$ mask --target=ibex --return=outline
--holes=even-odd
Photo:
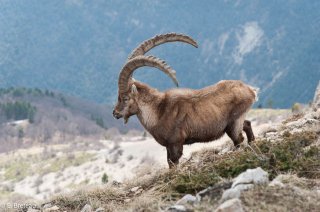
[[[232,140],[236,148],[243,140],[242,131],[245,131],[249,143],[255,139],[252,130],[250,121],[245,120],[245,116],[248,111],[257,98],[257,92],[255,88],[247,85],[240,81],[230,80],[221,81],[216,84],[197,90],[177,88],[161,92],[141,82],[135,81],[132,77],[134,71],[139,68],[145,66],[153,67],[157,68],[166,74],[178,85],[174,70],[162,60],[152,56],[144,56],[145,53],[154,47],[163,43],[177,41],[184,42],[197,47],[197,43],[190,37],[186,35],[171,33],[169,34],[159,35],[144,42],[137,47],[129,57],[128,60],[120,72],[118,83],[118,101],[113,111],[113,116],[118,119],[123,117],[126,124],[130,116],[136,115],[146,130],[153,136],[156,141],[167,149],[167,160],[170,168],[178,164],[179,159],[182,155],[183,151],[183,145],[199,142],[207,142],[218,139],[226,133]]]

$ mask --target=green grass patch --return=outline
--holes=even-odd
[[[47,164],[51,164],[48,166],[42,166],[42,168],[40,168],[40,174],[45,174],[51,172],[57,172],[61,170],[63,170],[68,167],[74,166],[78,166],[84,163],[89,161],[93,156],[93,154],[85,153],[78,153],[71,157],[69,156],[64,156],[50,159],[50,160],[44,163],[43,164],[43,165]]]
[[[8,180],[19,181],[23,179],[28,176],[35,174],[43,175],[52,172],[57,172],[71,166],[78,166],[84,163],[89,161],[95,155],[87,153],[77,153],[71,156],[66,155],[59,157],[54,157],[45,159],[40,155],[35,155],[27,157],[20,157],[13,160],[7,160],[2,164],[0,166],[2,168],[4,168],[4,180]]]
[[[20,160],[16,160],[11,162],[5,166],[5,171],[4,176],[5,180],[12,180],[17,181],[21,180],[30,174],[30,170],[31,164],[29,161]]]

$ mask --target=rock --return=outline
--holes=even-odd
[[[87,204],[82,208],[81,212],[92,212],[92,208],[91,205]]]
[[[170,207],[166,210],[168,211],[173,212],[186,212],[187,210],[185,206],[181,205],[174,205]]]
[[[233,189],[229,189],[223,192],[221,199],[221,202],[223,202],[230,199],[236,198],[240,198],[241,192],[241,190],[240,189],[236,189],[232,188]]]
[[[298,119],[300,120],[293,121],[286,124],[286,127],[290,129],[293,129],[298,127],[302,127],[304,123],[303,119]]]
[[[280,175],[278,176],[269,183],[269,186],[275,186],[284,187],[285,186],[282,182],[282,175]]]
[[[266,136],[266,135],[271,133],[271,134],[279,131],[279,126],[275,125],[276,126],[270,126],[264,128],[264,130],[263,128],[259,134],[259,136],[267,137]]]
[[[44,212],[58,211],[59,209],[59,207],[57,206],[54,206],[44,209]]]
[[[112,183],[112,186],[119,187],[121,186],[121,183],[114,180]]]
[[[231,199],[226,201],[218,207],[215,211],[216,212],[242,212],[244,211],[242,205],[241,200],[237,198],[233,198],[235,199]]]
[[[138,191],[140,187],[138,186],[136,187],[134,187],[129,190],[132,192],[137,192]]]
[[[106,210],[104,208],[100,207],[94,211],[97,212],[104,212]]]
[[[211,186],[201,191],[196,194],[196,201],[199,202],[204,198],[206,197],[210,197],[212,199],[216,198],[220,198],[220,197],[224,190],[229,189],[231,187],[232,183],[230,182],[225,182],[221,183],[211,187]]]
[[[222,202],[231,199],[240,197],[242,191],[247,190],[248,190],[254,187],[254,185],[263,184],[267,184],[269,181],[268,177],[268,173],[263,170],[259,167],[255,169],[248,169],[244,172],[237,176],[233,181],[231,188],[223,192],[221,199]]]
[[[241,192],[247,190],[248,190],[254,187],[254,184],[238,184],[236,187],[228,189],[229,190],[224,191],[222,195],[221,200],[223,202],[227,200],[235,198],[239,198],[241,196]]]
[[[194,203],[196,201],[196,197],[190,194],[188,194],[186,195],[176,202],[176,205],[183,205],[189,203]]]
[[[51,203],[47,203],[43,205],[42,208],[44,209],[51,208],[53,205]]]
[[[236,187],[239,184],[267,184],[269,181],[268,177],[268,173],[259,167],[255,169],[248,169],[244,172],[239,175],[235,178],[231,187],[232,188]]]
[[[293,131],[292,129],[290,133],[294,134],[303,132],[303,130],[299,128],[294,128]]]
[[[278,133],[279,132],[269,132],[264,135],[267,137],[276,137]]]

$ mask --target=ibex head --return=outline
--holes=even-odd
[[[134,84],[134,80],[132,79],[128,81],[129,86],[127,87],[132,88],[127,91],[120,93],[120,90],[118,96],[118,101],[113,111],[113,116],[118,119],[120,118],[124,118],[126,124],[130,116],[137,114],[138,110],[138,106],[136,100],[137,93],[137,89],[135,85]]]
[[[178,82],[175,75],[175,71],[163,61],[153,56],[136,56],[136,57],[128,61],[122,69],[119,76],[118,85],[119,92],[118,95],[118,101],[115,107],[113,112],[113,116],[118,119],[123,117],[126,124],[129,118],[129,117],[138,113],[139,107],[139,101],[143,101],[145,97],[144,95],[139,93],[138,88],[136,87],[134,79],[132,77],[134,71],[139,68],[144,66],[153,67],[157,68],[162,71],[170,77],[178,87]]]
[[[175,75],[175,71],[167,65],[164,61],[152,56],[144,56],[144,54],[154,47],[167,42],[171,42],[178,41],[187,43],[193,45],[194,47],[198,47],[196,42],[190,37],[182,34],[170,33],[168,34],[158,35],[150,39],[145,41],[138,46],[131,54],[128,58],[127,62],[122,69],[119,76],[118,85],[118,101],[113,111],[113,116],[118,119],[123,117],[126,124],[130,116],[137,114],[139,109],[138,104],[139,99],[141,99],[141,95],[139,93],[134,80],[132,77],[133,72],[138,68],[144,66],[155,67],[159,69],[171,77],[174,82],[178,87],[178,83]]]

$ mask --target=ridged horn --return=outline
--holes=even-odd
[[[194,39],[189,36],[183,34],[171,33],[167,33],[169,34],[165,34],[157,35],[154,37],[143,42],[132,52],[128,58],[128,60],[132,59],[137,56],[142,55],[143,55],[150,50],[156,46],[160,45],[164,43],[170,42],[174,42],[178,41],[190,44],[197,48],[198,48],[198,44],[197,43]]]
[[[177,86],[178,86],[178,82],[176,78],[176,73],[170,66],[166,64],[166,62],[160,59],[153,56],[146,56],[140,55],[128,61],[124,66],[121,71],[119,75],[118,86],[119,90],[119,94],[127,92],[129,89],[128,85],[129,81],[132,76],[134,71],[139,68],[144,66],[153,67],[157,68],[166,74],[173,80],[176,85]]]

